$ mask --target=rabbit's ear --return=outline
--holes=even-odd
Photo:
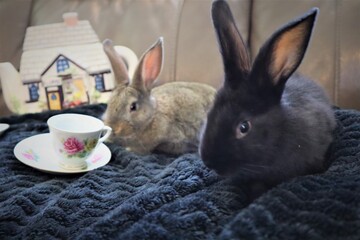
[[[114,48],[111,40],[107,39],[103,41],[103,48],[110,61],[112,68],[113,69],[116,83],[126,85],[130,82],[129,81],[128,71],[126,66],[119,54],[118,54]]]
[[[251,61],[248,52],[247,48],[239,32],[230,9],[228,5],[225,1],[214,1],[212,5],[212,18],[221,54],[222,54],[223,65],[224,65],[225,76],[240,75],[246,76],[251,68]],[[225,83],[231,86],[237,86],[239,81],[246,78],[238,77],[240,78],[225,77]]]
[[[163,39],[164,38],[160,37],[157,42],[146,51],[141,58],[135,72],[132,84],[138,89],[146,88],[143,90],[149,91],[151,90],[155,81],[158,77],[161,71],[163,62]]]
[[[311,35],[318,9],[314,8],[302,17],[286,25],[273,34],[264,45],[261,49],[256,59],[255,59],[252,71],[254,73],[265,73],[272,81],[271,85],[280,87],[281,93],[287,80],[300,64],[305,54]],[[268,81],[266,77],[260,78],[260,81]]]

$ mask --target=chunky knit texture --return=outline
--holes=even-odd
[[[140,156],[126,151],[120,146],[107,143],[112,153],[111,161],[106,166],[87,173],[63,176],[44,173],[23,164],[14,157],[13,148],[21,140],[34,135],[48,132],[46,121],[49,117],[60,112],[55,111],[2,118],[0,122],[10,123],[11,127],[0,138],[0,239],[172,239],[344,239],[360,239],[360,112],[336,109],[335,111],[338,122],[334,141],[329,151],[327,160],[330,166],[324,173],[298,177],[277,186],[249,204],[241,187],[219,177],[204,166],[197,154],[187,154],[180,156],[170,156],[159,154]],[[87,114],[100,117],[106,108],[103,104],[84,107],[64,111]]]

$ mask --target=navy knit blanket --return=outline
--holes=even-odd
[[[241,187],[234,185],[227,179],[223,179],[205,167],[197,154],[186,154],[179,156],[168,156],[160,154],[141,156],[126,151],[123,147],[107,143],[112,155],[110,162],[105,166],[86,173],[71,175],[55,175],[42,172],[25,165],[15,158],[13,149],[18,142],[28,137],[48,132],[46,121],[49,117],[60,112],[54,111],[2,118],[1,121],[12,125],[0,138],[0,239],[192,239],[360,239],[360,112],[356,111],[335,109],[338,126],[335,133],[335,139],[330,149],[328,160],[330,166],[324,173],[298,177],[283,183],[265,193],[249,205]],[[106,105],[99,104],[64,111],[87,114],[99,117],[105,111]]]

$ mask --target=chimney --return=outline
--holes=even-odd
[[[68,12],[63,14],[63,18],[65,25],[69,27],[76,26],[78,22],[78,14],[75,12]]]

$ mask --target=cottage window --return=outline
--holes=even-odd
[[[38,92],[39,89],[37,85],[35,84],[31,84],[30,83],[29,88],[30,101],[38,101],[39,97],[39,93]]]
[[[57,61],[57,71],[58,73],[63,72],[70,67],[69,64],[68,60],[64,57],[62,56],[61,55]]]
[[[99,90],[97,91],[101,92],[105,91],[104,81],[103,74],[99,74],[95,75],[95,86],[96,90]]]
[[[63,86],[66,94],[71,94],[72,92],[72,79],[68,79],[63,81]]]

